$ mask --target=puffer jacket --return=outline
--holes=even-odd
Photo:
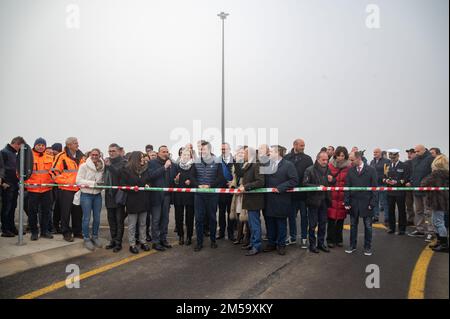
[[[344,205],[345,193],[342,191],[332,191],[331,194],[331,205],[328,209],[328,218],[335,220],[342,220],[346,218],[347,212]],[[329,164],[329,170],[336,181],[330,186],[340,187],[344,187],[347,175],[349,170],[351,166],[350,162],[347,160],[342,163],[338,165],[335,159],[332,159]]]
[[[88,158],[85,163],[80,165],[76,179],[76,185],[86,185],[92,187],[99,185],[104,183],[104,173],[105,165],[102,159],[100,159],[102,165],[98,171],[91,158]],[[97,194],[101,193],[102,189],[90,188],[81,188],[81,193],[92,194]]]

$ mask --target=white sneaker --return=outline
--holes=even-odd
[[[364,251],[364,255],[367,256],[371,256],[372,254],[372,250],[370,249],[365,249]]]
[[[308,249],[307,240],[308,239],[302,239],[301,242],[301,248],[304,249]]]
[[[425,238],[425,242],[432,242],[434,239],[434,235],[430,233],[428,234],[427,234]]]
[[[102,248],[102,244],[100,239],[98,238],[92,238],[92,243],[93,243],[95,247],[100,248]]]
[[[351,247],[347,249],[346,248],[345,253],[350,254],[351,254],[356,251],[356,248]]]
[[[96,250],[95,249],[95,247],[93,243],[90,239],[85,239],[84,242],[84,247],[89,250],[92,251]]]

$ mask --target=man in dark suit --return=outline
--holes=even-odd
[[[377,193],[372,191],[347,191],[345,194],[345,208],[350,211],[351,224],[350,243],[350,248],[346,250],[346,253],[352,253],[356,251],[359,216],[363,219],[365,230],[364,255],[368,256],[372,255],[372,221],[374,213],[374,209],[378,202]],[[361,152],[352,152],[349,158],[353,166],[349,171],[346,180],[345,187],[377,187],[377,175],[375,169],[364,163],[362,157],[363,157]]]
[[[150,211],[152,216],[151,219],[151,235],[153,243],[153,248],[159,251],[163,251],[167,248],[172,248],[167,239],[169,220],[170,203],[171,197],[170,192],[150,192]],[[172,187],[174,184],[174,179],[176,175],[176,169],[169,157],[169,151],[167,146],[163,145],[159,147],[157,159],[151,160],[148,165],[148,174],[151,187]]]
[[[281,146],[277,145],[270,148],[270,170],[264,170],[268,173],[266,176],[266,187],[274,188],[275,192],[267,194],[266,199],[265,211],[267,220],[267,228],[269,242],[267,246],[264,250],[266,252],[277,250],[280,255],[285,255],[285,251],[287,231],[287,219],[292,209],[291,194],[285,191],[298,185],[298,173],[293,163],[283,159],[286,149]]]
[[[410,172],[407,165],[399,160],[399,150],[395,149],[391,149],[387,151],[391,162],[382,180],[384,185],[390,187],[403,187],[410,182]],[[396,219],[395,208],[398,207],[398,224],[399,230],[398,235],[405,235],[407,221],[406,210],[406,193],[403,191],[393,191],[387,193],[389,209],[389,228],[388,233],[391,234],[395,233],[396,227]]]

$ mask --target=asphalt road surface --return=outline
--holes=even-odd
[[[251,257],[244,256],[245,252],[227,240],[218,240],[219,249],[209,249],[209,241],[205,239],[205,248],[199,253],[193,252],[193,246],[176,246],[165,252],[140,253],[136,256],[129,253],[127,244],[118,255],[101,248],[87,255],[23,272],[0,279],[0,298],[108,298],[173,298],[177,299],[212,298],[224,299],[229,298],[298,298],[302,299],[333,298],[367,299],[378,298],[409,298],[412,286],[416,290],[424,289],[422,298],[449,298],[449,254],[432,254],[428,267],[415,267],[422,253],[427,246],[423,239],[387,234],[384,229],[375,227],[373,237],[373,255],[369,257],[362,255],[363,230],[360,222],[359,250],[351,255],[345,253],[343,248],[335,248],[329,253],[313,254],[296,246],[289,246],[285,256],[280,256],[276,252],[264,253]],[[63,284],[67,276],[66,267],[69,263],[80,267],[81,280],[79,288],[68,288]],[[366,280],[373,270],[366,271],[369,264],[379,268],[379,288],[367,288]],[[176,237],[171,225],[169,232],[171,241],[176,243]],[[344,243],[348,245],[349,231],[344,229]],[[102,234],[107,238],[108,229],[102,229]],[[417,282],[417,278],[424,280],[422,287]]]

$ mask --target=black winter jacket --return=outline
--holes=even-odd
[[[142,191],[126,190],[127,196],[126,205],[126,209],[128,214],[133,214],[147,212],[149,207],[149,197],[146,191]],[[126,167],[124,167],[121,172],[120,181],[121,186],[136,186],[143,187],[147,184],[148,178],[148,171],[146,170],[139,174],[132,171]]]
[[[283,158],[293,163],[296,169],[298,176],[298,185],[295,187],[303,187],[304,176],[306,169],[314,164],[313,160],[310,156],[303,153],[295,153],[293,149]],[[293,200],[306,200],[307,196],[308,196],[306,192],[297,192],[292,194]]]
[[[198,188],[197,182],[194,175],[194,171],[195,169],[193,164],[188,170],[181,168],[177,163],[176,168],[176,175],[180,173],[178,184],[174,184],[174,187],[181,188]],[[194,193],[190,193],[174,192],[173,195],[173,205],[191,206],[195,205],[194,204]],[[186,185],[186,180],[190,180],[190,185]]]
[[[16,188],[18,187],[19,180],[17,176],[17,154],[16,150],[10,145],[8,143],[2,151],[1,149],[1,156],[3,157],[4,167],[4,182],[5,182],[11,186],[11,187]]]
[[[121,172],[126,164],[127,163],[125,159],[121,157],[117,157],[119,158],[111,159],[111,166],[105,166],[105,186],[115,186],[120,185],[120,176]],[[118,206],[116,202],[116,195],[119,190],[113,189],[107,189],[105,192],[105,204],[106,208],[117,208]]]
[[[328,181],[328,175],[333,175],[327,165],[323,173],[321,170],[320,165],[316,162],[315,164],[307,168],[305,172],[303,183],[305,187],[327,186],[331,185]],[[314,192],[309,192],[306,202],[309,207],[318,208],[324,200],[328,208],[331,204],[331,194],[326,191],[316,191]],[[331,184],[334,184],[336,182],[334,176]]]

